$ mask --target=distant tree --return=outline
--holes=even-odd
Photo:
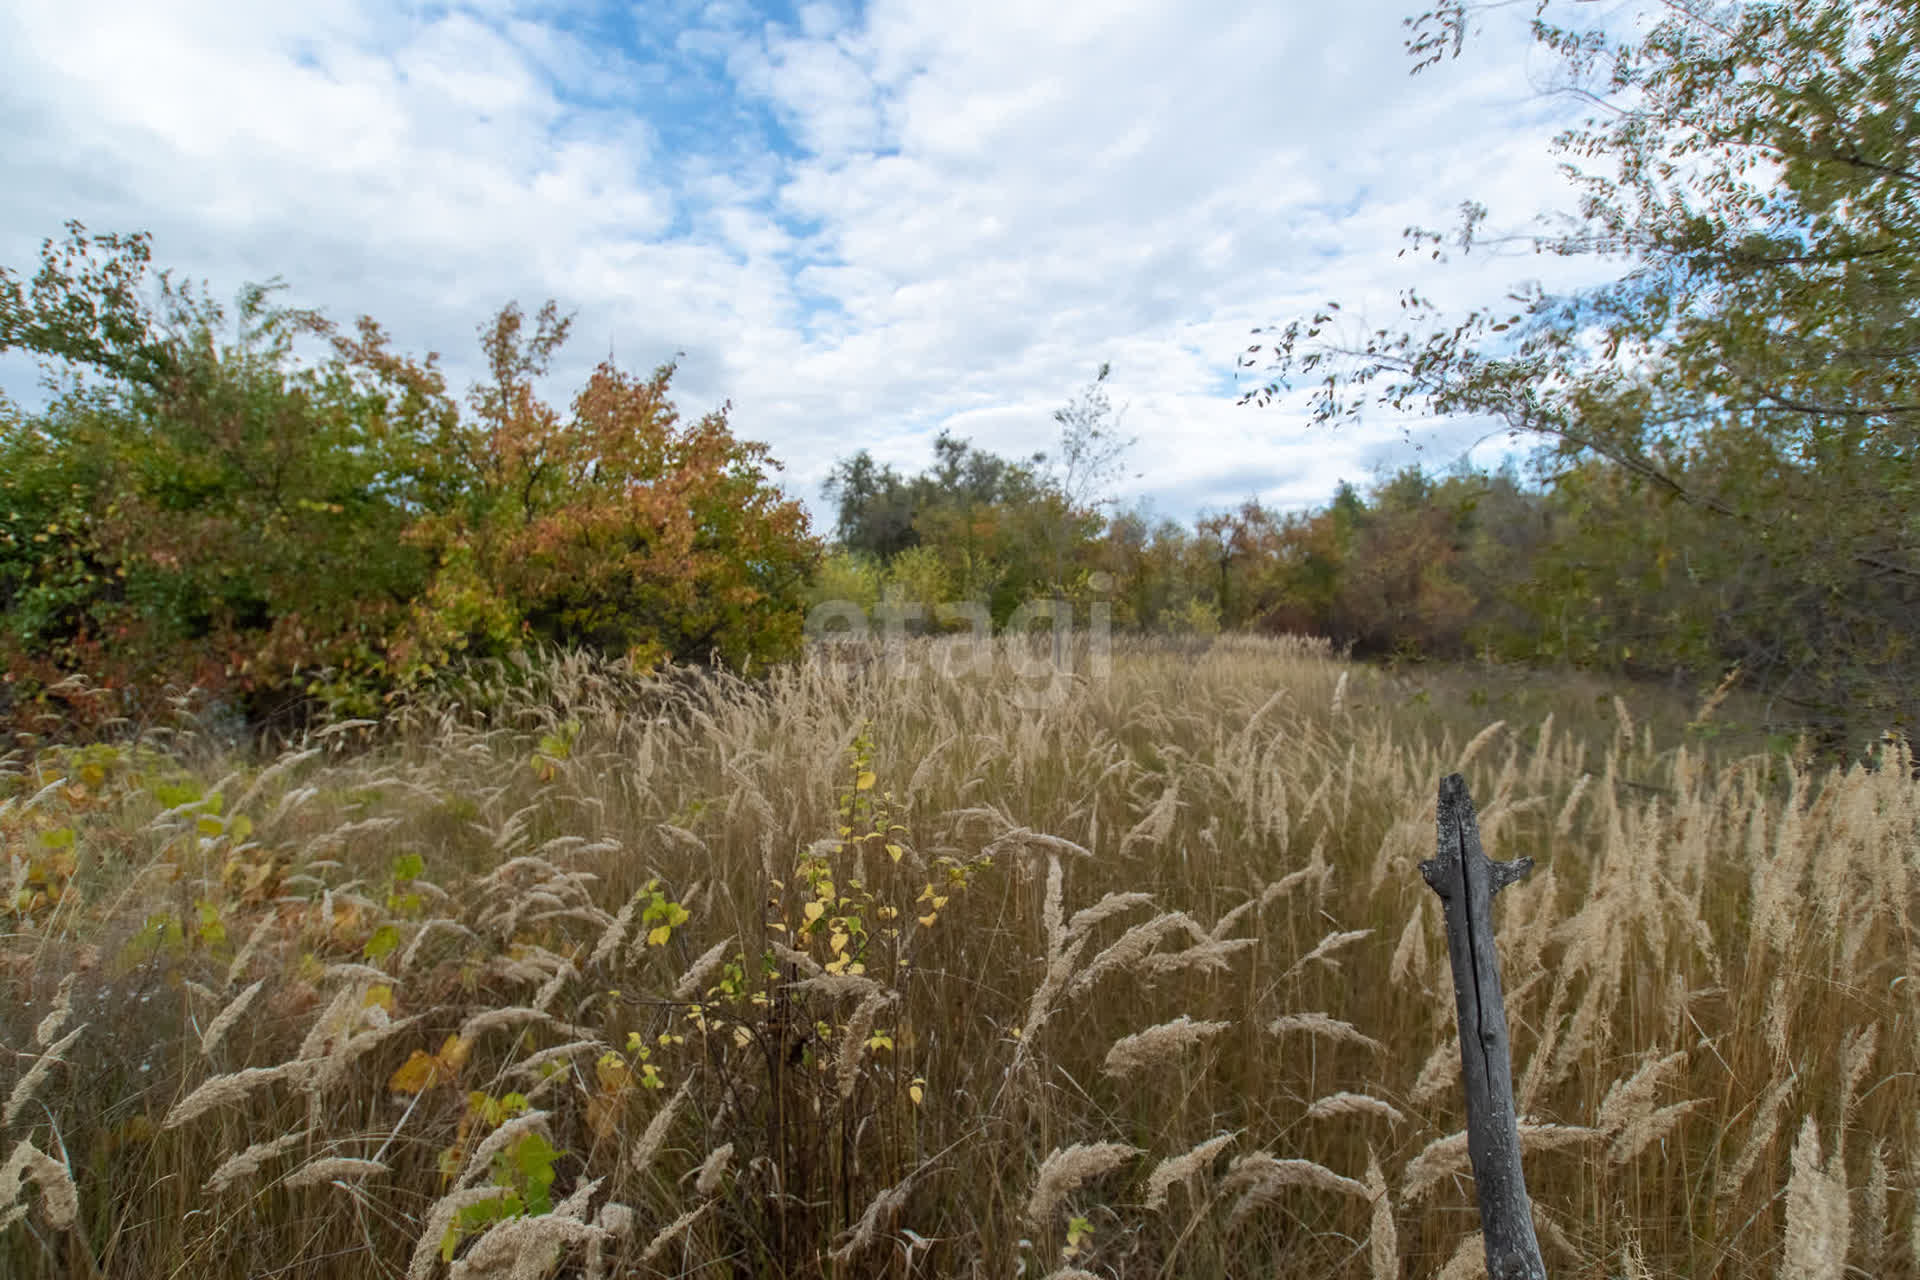
[[[919,633],[941,629],[940,606],[952,601],[952,588],[946,567],[936,548],[923,543],[900,553],[888,564],[882,589],[883,609],[901,609],[901,620],[908,630]]]
[[[1376,486],[1368,509],[1355,524],[1338,593],[1341,641],[1353,645],[1357,653],[1408,656],[1457,656],[1461,651],[1475,601],[1458,576],[1464,546],[1463,510],[1441,499],[1438,484],[1418,467],[1407,467]]]
[[[878,464],[864,448],[848,458],[837,461],[830,470],[824,487],[826,496],[837,505],[836,540],[846,550],[886,560],[919,543],[914,521],[919,506],[926,500],[925,486],[908,482],[890,466]]]
[[[996,621],[1004,621],[1020,603],[1046,583],[1049,554],[1041,533],[1050,527],[1053,498],[1039,467],[1044,455],[1016,461],[976,447],[969,441],[944,431],[935,438],[933,464],[918,474],[907,478],[862,451],[836,463],[830,473],[827,492],[839,503],[838,540],[842,550],[872,556],[884,566],[917,547],[927,547],[940,565],[939,579],[950,599],[986,602]],[[933,582],[923,562],[915,562],[916,591]]]
[[[1068,588],[1068,565],[1073,552],[1089,545],[1102,524],[1101,512],[1114,504],[1113,486],[1123,477],[1126,456],[1136,441],[1120,434],[1119,424],[1125,409],[1114,410],[1104,386],[1112,367],[1103,361],[1094,378],[1066,406],[1054,411],[1053,419],[1059,430],[1055,453],[1044,461],[1047,493],[1040,509],[1043,534],[1051,557],[1049,585],[1056,599],[1064,598]]]
[[[1093,560],[1098,569],[1109,574],[1116,583],[1111,605],[1113,623],[1120,627],[1138,628],[1150,625],[1158,612],[1158,598],[1165,590],[1150,558],[1151,522],[1145,510],[1119,511],[1109,521],[1093,553]]]
[[[1256,499],[1249,499],[1231,511],[1203,515],[1197,520],[1195,549],[1210,562],[1213,578],[1213,605],[1223,627],[1236,628],[1256,627],[1282,601],[1277,573],[1280,562],[1280,522]]]
[[[1019,462],[974,447],[970,442],[943,431],[935,440],[935,465],[921,477],[926,498],[914,521],[922,542],[938,550],[954,599],[985,602],[996,624],[1004,623],[1019,606],[1044,587],[1049,557],[1038,531],[1046,527],[1048,494],[1037,470],[1040,454]]]
[[[1189,601],[1200,598],[1217,613],[1216,586],[1211,562],[1204,559],[1199,540],[1191,529],[1170,517],[1155,519],[1145,507],[1113,513],[1099,539],[1088,551],[1088,563],[1112,575],[1111,618],[1114,625],[1127,628],[1165,629],[1176,615],[1185,615]]]

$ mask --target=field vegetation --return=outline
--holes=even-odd
[[[1212,643],[1119,644],[1104,675],[1083,650],[1073,677],[1022,675],[1005,647],[989,673],[931,640],[852,663],[826,649],[759,680],[571,656],[473,669],[457,692],[409,703],[387,723],[339,722],[269,759],[232,753],[192,729],[10,758],[0,814],[14,858],[4,948],[0,1273],[55,1276],[904,1276],[1478,1275],[1480,1264],[1439,905],[1415,869],[1433,850],[1434,780],[1464,770],[1492,853],[1539,863],[1497,902],[1529,1182],[1553,1275],[1920,1275],[1920,994],[1914,983],[1920,792],[1904,745],[1845,769],[1707,731],[1738,699],[1689,707],[1584,680],[1477,685],[1467,670],[1415,678],[1341,660],[1320,643],[1223,636]]]
[[[1559,137],[1579,216],[1507,234],[1471,203],[1453,232],[1408,231],[1418,262],[1517,248],[1613,262],[1609,283],[1448,312],[1410,272],[1395,327],[1369,328],[1332,300],[1237,352],[1249,392],[1325,428],[1380,412],[1491,420],[1532,450],[1498,471],[1406,469],[1292,514],[1248,503],[1181,523],[1115,501],[1129,446],[1106,367],[1058,413],[1050,450],[1005,458],[943,433],[918,474],[855,451],[830,469],[831,542],[722,405],[691,419],[671,400],[673,369],[594,368],[564,408],[542,398],[570,318],[508,303],[478,328],[483,374],[462,397],[368,317],[345,328],[256,284],[228,308],[152,265],[149,237],[68,227],[30,274],[0,266],[0,351],[38,359],[46,396],[0,409],[0,1275],[72,1277],[1163,1276],[1471,1277],[1481,1268],[1438,902],[1420,880],[1441,776],[1466,774],[1491,853],[1539,864],[1497,901],[1527,1174],[1555,1276],[1920,1277],[1920,969],[1916,969],[1920,698],[1920,223],[1915,6],[1785,2],[1655,8],[1650,25],[1566,26],[1567,5],[1534,10],[1536,43],[1592,117]],[[1444,62],[1500,4],[1442,4],[1408,24],[1415,69]]]

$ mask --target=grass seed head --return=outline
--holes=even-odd
[[[324,1157],[309,1162],[288,1174],[282,1181],[282,1185],[288,1188],[310,1187],[338,1181],[357,1183],[376,1175],[388,1172],[388,1166],[376,1160],[344,1157]]]
[[[1231,1024],[1224,1021],[1195,1021],[1183,1014],[1172,1020],[1127,1036],[1115,1042],[1108,1051],[1103,1066],[1104,1073],[1113,1077],[1123,1077],[1154,1066],[1181,1063],[1197,1047],[1229,1028]]]
[[[312,1136],[308,1131],[301,1130],[270,1140],[254,1144],[224,1161],[205,1182],[205,1189],[216,1196],[230,1186],[248,1186],[266,1162],[308,1140]]]
[[[42,1208],[49,1223],[58,1229],[68,1229],[76,1223],[79,1213],[78,1192],[66,1165],[41,1151],[25,1138],[18,1141],[5,1164],[0,1166],[0,1194],[4,1194],[4,1203],[12,1205],[19,1199],[21,1186],[30,1177],[39,1187]]]
[[[64,1055],[85,1029],[84,1024],[69,1032],[58,1041],[39,1054],[31,1067],[20,1078],[10,1092],[4,1110],[0,1110],[0,1124],[11,1125],[32,1100],[54,1066],[64,1060]]]
[[[1165,1158],[1154,1168],[1147,1181],[1145,1203],[1151,1209],[1162,1209],[1165,1205],[1168,1193],[1174,1184],[1189,1185],[1197,1174],[1210,1166],[1212,1161],[1238,1137],[1237,1133],[1223,1133],[1203,1141],[1182,1154]]]
[[[1037,1229],[1046,1229],[1069,1194],[1088,1180],[1099,1177],[1127,1163],[1140,1154],[1139,1149],[1128,1144],[1113,1142],[1075,1144],[1054,1150],[1043,1162],[1037,1174],[1027,1203],[1025,1215],[1027,1222]]]
[[[60,1033],[71,1013],[71,999],[73,987],[77,978],[77,973],[68,973],[62,978],[50,1009],[37,1025],[34,1035],[34,1044],[44,1050]]]
[[[1780,1280],[1843,1280],[1849,1241],[1849,1202],[1844,1167],[1836,1157],[1824,1163],[1815,1119],[1806,1117],[1791,1152],[1791,1172],[1786,1191],[1785,1252],[1779,1270]]]

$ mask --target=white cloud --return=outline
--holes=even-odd
[[[1335,480],[1408,455],[1399,423],[1340,433],[1304,430],[1295,411],[1236,408],[1222,383],[1251,328],[1341,297],[1355,325],[1393,321],[1410,264],[1394,258],[1405,225],[1449,223],[1461,199],[1481,198],[1510,221],[1567,198],[1543,144],[1564,104],[1535,94],[1523,41],[1494,33],[1462,60],[1408,80],[1397,3],[1371,0],[1330,8],[1179,3],[875,3],[862,12],[813,3],[782,24],[730,0],[670,11],[501,5],[409,9],[343,0],[300,6],[21,0],[0,13],[0,127],[13,142],[0,208],[0,264],[30,269],[38,241],[75,216],[97,230],[153,229],[158,259],[223,290],[276,273],[339,319],[370,312],[409,350],[440,349],[457,378],[473,371],[473,328],[503,300],[557,298],[580,314],[557,394],[609,350],[638,370],[685,351],[678,390],[690,413],[731,398],[738,431],[769,441],[806,497],[834,459],[860,447],[916,468],[943,426],[1010,454],[1051,445],[1051,411],[1110,359],[1112,393],[1138,438],[1132,491],[1177,516],[1256,494],[1286,506],[1325,500]],[[1447,300],[1482,301],[1540,264],[1482,259],[1412,278]],[[1457,428],[1431,432],[1438,461],[1473,437]],[[0,373],[17,398],[31,398],[6,362]]]

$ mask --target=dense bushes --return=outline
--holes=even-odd
[[[0,268],[0,346],[41,356],[53,399],[33,413],[0,401],[0,711],[18,730],[63,721],[69,730],[148,711],[167,688],[194,685],[232,700],[257,721],[328,709],[363,714],[462,655],[501,656],[537,642],[585,644],[647,663],[670,657],[750,668],[795,650],[801,630],[800,588],[819,554],[802,508],[774,486],[766,449],[733,437],[724,408],[685,425],[669,399],[671,364],[640,380],[604,363],[563,415],[533,394],[568,326],[550,303],[529,321],[511,304],[480,332],[489,374],[462,412],[434,361],[401,356],[371,319],[345,332],[316,314],[276,305],[272,286],[247,289],[233,315],[164,274],[151,278],[146,237],[89,236],[76,223],[30,282]]]

